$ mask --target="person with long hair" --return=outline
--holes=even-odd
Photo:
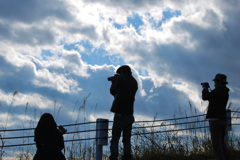
[[[66,160],[65,156],[64,155],[61,150],[64,149],[64,143],[63,134],[64,134],[68,131],[61,126],[60,125],[59,130],[56,123],[53,117],[50,113],[45,113],[41,116],[36,128],[35,129],[34,141],[36,142],[37,151],[35,155],[33,160]]]

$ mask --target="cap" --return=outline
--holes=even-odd
[[[116,72],[116,73],[120,74],[118,73],[131,73],[131,69],[128,65],[124,65],[120,67],[119,67]]]

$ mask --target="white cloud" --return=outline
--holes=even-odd
[[[82,89],[78,88],[78,82],[72,79],[68,79],[64,76],[66,75],[51,73],[46,69],[42,69],[44,70],[39,70],[36,74],[37,78],[33,81],[33,84],[39,87],[47,87],[55,89],[63,93],[70,93],[72,90],[73,92],[78,91]]]
[[[0,114],[1,120],[0,121],[0,125],[2,128],[8,126],[6,127],[11,127],[15,125],[16,125],[17,121],[13,120],[12,121],[12,116],[10,114],[6,113],[2,113]],[[9,119],[8,120],[8,121],[5,120]]]
[[[27,106],[31,107],[36,107],[41,109],[45,109],[49,107],[49,106],[53,106],[53,101],[48,99],[48,98],[41,95],[35,93],[33,94],[24,94],[20,92],[17,91],[15,95],[12,93],[5,93],[4,91],[0,90],[0,97],[1,97],[0,101],[5,103],[10,107],[22,106],[27,107]]]

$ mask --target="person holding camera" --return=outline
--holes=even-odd
[[[209,102],[206,118],[209,122],[209,126],[211,137],[212,145],[215,157],[218,160],[229,160],[231,159],[229,150],[228,149],[225,142],[225,138],[227,122],[226,112],[226,108],[229,97],[229,88],[226,87],[227,81],[226,82],[227,76],[223,74],[217,74],[214,79],[213,78],[215,88],[211,91],[209,91],[210,87],[208,83],[202,83],[202,99],[204,100],[208,100]]]
[[[114,96],[114,100],[111,108],[111,112],[115,113],[114,118],[112,129],[112,136],[110,148],[111,153],[110,158],[110,160],[117,160],[119,154],[118,149],[118,145],[121,134],[122,132],[123,134],[123,140],[122,140],[124,148],[123,150],[124,154],[122,158],[122,160],[129,160],[132,158],[131,153],[131,137],[132,125],[134,121],[134,115],[133,117],[134,110],[134,106],[135,96],[138,89],[138,85],[137,82],[133,76],[132,77],[131,68],[127,65],[123,65],[117,69],[116,73],[113,77],[109,77],[108,80],[112,82],[111,88],[110,89],[110,93]]]
[[[44,113],[40,118],[40,119],[35,130],[34,140],[36,143],[37,151],[35,155],[33,160],[66,160],[66,159],[64,155],[61,151],[64,147],[64,142],[63,135],[68,131],[62,126],[57,127],[57,125],[53,117],[50,113]]]

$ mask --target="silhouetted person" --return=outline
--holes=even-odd
[[[209,127],[211,135],[212,144],[215,157],[218,160],[230,160],[230,154],[225,142],[225,138],[227,122],[226,112],[226,108],[229,97],[229,89],[225,85],[229,83],[225,80],[227,79],[226,75],[221,74],[217,74],[213,80],[216,88],[211,91],[209,91],[209,87],[210,88],[208,83],[203,84],[202,97],[203,100],[208,100],[209,102],[208,109],[206,117],[209,121]]]
[[[124,148],[124,154],[122,158],[124,160],[130,160],[132,156],[131,155],[131,137],[132,125],[134,121],[134,117],[133,115],[134,111],[134,107],[135,95],[138,88],[137,82],[133,76],[132,75],[130,66],[124,65],[117,69],[117,74],[109,79],[112,83],[110,90],[110,93],[114,96],[114,100],[111,108],[111,112],[115,113],[114,118],[114,120],[112,130],[112,138],[110,148],[111,153],[110,160],[117,160],[119,155],[118,148],[119,141],[121,134],[122,132],[123,134],[123,140],[122,140]]]
[[[34,158],[34,160],[67,160],[61,151],[63,148],[64,150],[64,145],[63,134],[67,132],[61,125],[58,130],[57,125],[53,117],[50,113],[44,113],[41,117],[39,121],[35,130],[35,134],[34,141],[36,142],[37,152]]]

